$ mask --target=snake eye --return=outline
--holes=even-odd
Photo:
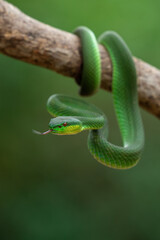
[[[67,126],[67,125],[66,121],[64,124],[63,122],[63,126]]]

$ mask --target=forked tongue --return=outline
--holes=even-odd
[[[52,132],[51,128],[50,130],[43,132],[42,133],[36,130],[32,130],[33,132],[34,133],[40,135],[45,135],[51,132]]]

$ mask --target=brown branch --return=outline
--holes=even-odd
[[[73,34],[59,30],[35,20],[24,14],[12,5],[2,0],[0,0],[0,52],[11,57],[33,64],[41,66],[55,71],[63,75],[75,78],[79,76],[81,72],[82,63],[81,50],[81,46],[79,38]],[[141,106],[148,111],[159,118],[160,118],[160,70],[134,57],[138,76],[138,85],[139,101]],[[111,91],[112,68],[109,56],[103,46],[99,45],[102,65],[102,75],[101,88]]]

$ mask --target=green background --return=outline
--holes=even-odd
[[[160,239],[160,150],[159,146],[160,138],[160,127],[159,120],[142,110],[142,115],[145,129],[146,141],[143,157],[137,166],[129,170],[124,171],[114,170],[99,164],[90,154],[87,148],[87,133],[83,133],[73,136],[37,136],[32,133],[32,129],[47,130],[50,117],[46,110],[46,102],[49,96],[54,93],[62,93],[78,97],[78,87],[72,79],[67,78],[45,69],[27,64],[5,56],[0,55],[0,167],[0,239],[4,240],[13,239],[19,240],[44,239],[95,239],[130,240],[134,239],[156,240]],[[98,37],[105,30],[115,30],[125,39],[134,55],[157,67],[160,67],[160,0],[136,0],[132,1],[124,0],[78,0],[44,0],[12,0],[11,2],[28,15],[50,25],[70,32],[80,25],[85,25],[92,29]],[[100,89],[99,93],[87,100],[99,106],[107,115],[109,119],[110,135],[110,140],[117,144],[122,143],[114,114],[111,94]]]

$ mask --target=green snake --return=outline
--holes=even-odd
[[[141,156],[144,144],[144,132],[138,103],[137,86],[136,81],[137,79],[135,66],[132,57],[131,53],[126,44],[118,34],[112,31],[109,31],[102,34],[99,38],[98,42],[106,48],[110,56],[113,68],[112,81],[112,87],[114,106],[120,130],[122,136],[123,146],[116,146],[108,141],[108,129],[106,117],[100,109],[82,100],[58,94],[53,95],[48,99],[47,106],[48,111],[54,118],[51,119],[49,125],[49,130],[42,133],[35,131],[37,133],[44,135],[50,133],[58,135],[69,135],[78,133],[85,130],[89,130],[88,143],[89,150],[95,159],[96,159],[101,163],[111,168],[124,169],[130,168],[137,164]],[[81,77],[78,81],[81,86],[80,93],[82,95],[91,95],[96,92],[99,87],[101,78],[101,67],[99,49],[96,39],[92,31],[85,27],[79,27],[73,32],[80,37],[82,44],[82,50],[83,64]]]

